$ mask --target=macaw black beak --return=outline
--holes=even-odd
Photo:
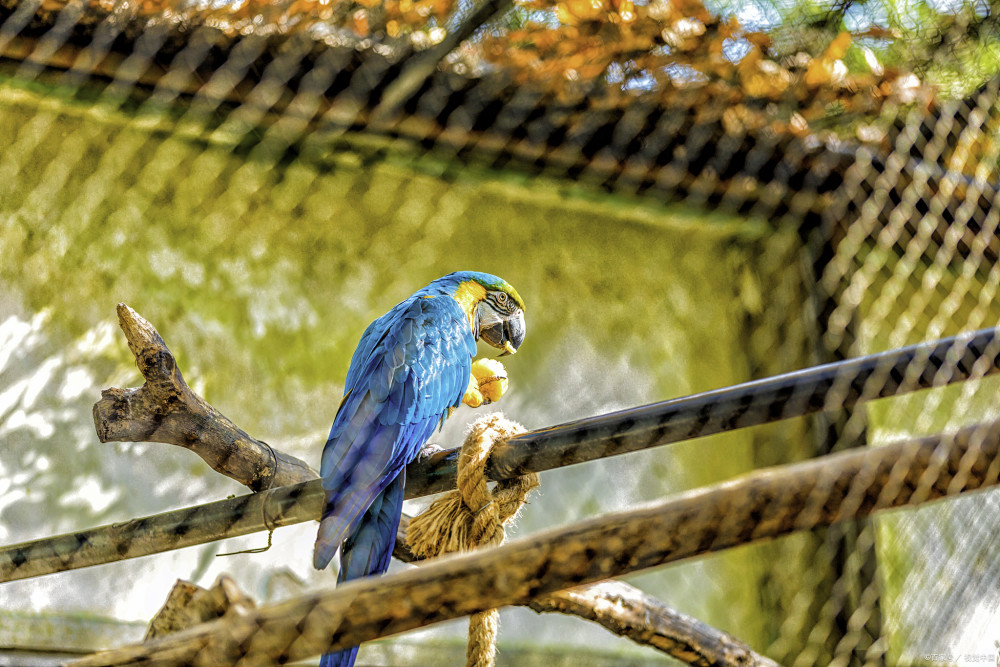
[[[515,353],[523,341],[525,333],[525,325],[523,313],[520,309],[502,319],[492,322],[486,326],[480,328],[479,334],[481,338],[494,347],[504,350],[499,356],[505,356]]]

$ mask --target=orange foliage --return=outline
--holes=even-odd
[[[540,87],[562,97],[597,96],[606,104],[627,105],[635,94],[659,96],[666,105],[678,90],[703,94],[706,102],[714,100],[736,105],[730,119],[734,126],[768,125],[777,130],[801,134],[811,131],[813,124],[837,114],[854,114],[858,117],[875,114],[888,101],[905,103],[931,100],[934,92],[912,75],[875,65],[870,72],[850,73],[843,60],[854,42],[851,33],[840,33],[819,55],[800,53],[788,61],[779,61],[770,54],[771,40],[767,34],[744,29],[734,17],[714,17],[700,0],[652,0],[638,5],[632,0],[524,0],[518,7],[551,13],[557,22],[527,22],[517,29],[487,37],[480,46],[480,57],[513,74],[519,83]],[[865,36],[885,35],[889,32],[870,27]]]
[[[689,97],[701,90],[706,100],[722,100],[740,107],[731,118],[746,127],[749,109],[762,109],[759,122],[799,133],[837,113],[873,114],[888,100],[927,103],[933,92],[912,74],[873,64],[871,73],[850,73],[843,60],[854,42],[851,33],[840,33],[818,55],[801,53],[784,62],[770,55],[771,39],[767,34],[744,29],[734,17],[716,17],[699,0],[596,0],[516,0],[515,27],[489,30],[464,44],[455,55],[468,66],[465,71],[481,71],[483,64],[508,73],[518,84],[534,86],[562,98],[592,97],[602,104],[625,105],[636,95],[658,96],[668,105],[670,96],[683,89]],[[457,9],[457,0],[244,0],[194,9],[186,0],[139,0],[139,13],[188,16],[233,33],[263,25],[282,31],[300,30],[319,23],[345,28],[359,39],[385,40],[407,38],[419,49],[443,40],[447,23]],[[873,26],[863,36],[891,38],[889,31]],[[70,0],[43,0],[47,4],[65,4]],[[93,0],[112,6],[114,0]]]
[[[809,63],[804,78],[806,85],[813,88],[841,82],[846,76],[847,70],[841,59],[845,56],[852,40],[851,35],[846,32],[841,32],[831,43],[823,54]]]

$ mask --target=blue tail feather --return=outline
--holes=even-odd
[[[352,647],[335,653],[326,654],[322,655],[319,664],[320,667],[352,667],[355,662],[359,648],[357,645]]]
[[[388,567],[394,545],[402,509],[405,481],[405,469],[382,490],[359,521],[356,530],[343,542],[338,583],[385,572]],[[338,652],[322,655],[320,667],[352,667],[359,647],[355,646]]]

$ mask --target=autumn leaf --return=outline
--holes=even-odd
[[[608,11],[604,0],[566,0],[565,2],[561,2],[557,5],[556,14],[560,22],[567,25],[578,25],[584,21],[596,20],[602,17]]]
[[[847,69],[842,60],[852,42],[852,38],[849,32],[841,32],[831,43],[822,55],[811,62],[808,67],[804,79],[806,85],[814,88],[834,84],[839,84],[846,78]]]
[[[764,59],[758,51],[752,51],[739,63],[738,68],[742,90],[750,97],[777,99],[786,91],[791,84],[792,78],[789,71],[772,61]]]
[[[370,34],[370,30],[367,12],[363,9],[359,9],[351,14],[351,28],[355,34],[361,37],[366,37]]]

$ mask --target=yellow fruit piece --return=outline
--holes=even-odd
[[[475,377],[470,375],[470,382],[466,391],[463,397],[463,403],[472,408],[478,408],[486,402],[482,394],[476,386],[478,382]]]
[[[508,388],[509,384],[506,371],[502,363],[495,359],[485,358],[474,361],[472,367],[472,374],[478,384],[478,390],[482,395],[484,403],[491,403],[500,399]]]

